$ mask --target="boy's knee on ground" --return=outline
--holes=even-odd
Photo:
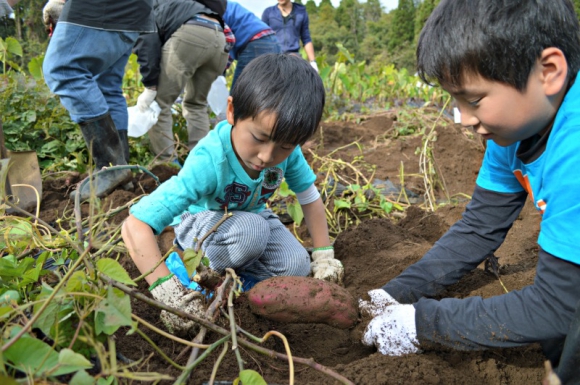
[[[310,257],[305,248],[299,252],[299,250],[289,257],[283,259],[283,264],[280,268],[278,275],[285,276],[308,276],[310,273]]]

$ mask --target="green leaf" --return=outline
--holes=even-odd
[[[105,258],[98,260],[96,266],[98,271],[112,279],[117,281],[128,285],[137,286],[137,284],[132,280],[127,272],[116,260],[108,258]]]
[[[276,193],[282,197],[287,197],[290,195],[294,195],[294,193],[290,190],[286,180],[283,180],[280,185]]]
[[[72,349],[64,348],[59,353],[58,362],[61,367],[66,367],[70,369],[76,368],[73,370],[76,371],[83,369],[87,369],[92,368],[93,364],[90,363],[85,357],[80,354],[76,353]]]
[[[393,203],[386,201],[382,201],[380,205],[383,210],[387,213],[390,213],[393,209]]]
[[[287,205],[288,214],[290,215],[296,225],[296,226],[300,226],[301,223],[304,217],[304,216],[301,205],[297,202],[292,202]]]
[[[204,266],[209,267],[210,265],[210,261],[208,257],[204,256],[201,261],[201,262]]]
[[[69,385],[92,385],[97,381],[84,370],[80,370],[74,375],[69,383]]]
[[[267,383],[259,373],[253,370],[247,369],[240,372],[239,380],[241,380],[242,384],[245,385],[267,385]]]
[[[351,208],[351,204],[350,201],[344,200],[334,200],[334,210],[335,212],[341,209],[349,209]]]
[[[200,249],[197,253],[193,248],[188,248],[184,250],[183,257],[183,262],[189,277],[193,276],[201,261],[203,257],[203,251]]]
[[[18,369],[27,373],[33,372],[36,376],[40,376],[46,372],[55,368],[58,363],[58,354],[47,344],[34,338],[28,337],[21,337],[11,346],[4,352],[4,357],[14,365]]]
[[[80,270],[74,272],[69,279],[66,284],[66,291],[69,292],[76,292],[83,291],[84,284],[88,282],[87,279],[85,272]]]
[[[0,297],[0,305],[5,305],[5,304],[9,305],[12,302],[19,303],[21,298],[19,292],[16,290],[7,290],[1,294]]]
[[[43,74],[42,67],[44,57],[42,56],[38,56],[40,57],[36,57],[32,58],[28,64],[28,69],[31,74],[34,78],[35,80],[39,80],[43,78]]]
[[[11,37],[7,37],[5,41],[6,43],[7,51],[13,55],[22,56],[23,53],[22,48],[19,42],[15,38]]]
[[[22,277],[29,267],[33,265],[35,259],[28,257],[19,262],[12,260],[6,257],[0,259],[0,276],[5,277]]]
[[[95,328],[97,335],[103,333],[110,335],[117,331],[120,326],[131,326],[131,306],[129,296],[123,294],[117,295],[113,287],[109,287],[106,299],[100,302],[95,311]]]
[[[53,327],[64,319],[69,318],[74,311],[72,300],[62,298],[58,298],[52,300],[41,314],[34,324],[34,327],[39,328],[45,334],[54,338]],[[38,296],[37,301],[46,298],[50,294],[43,289],[43,293]],[[40,302],[34,305],[34,313],[36,313],[42,305],[44,303]]]

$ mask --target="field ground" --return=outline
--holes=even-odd
[[[385,218],[365,220],[341,233],[335,241],[336,256],[345,266],[345,287],[356,297],[363,296],[368,290],[380,287],[422,256],[437,239],[459,218],[473,189],[484,148],[480,140],[458,126],[447,121],[437,125],[432,155],[440,179],[447,190],[437,189],[438,208],[434,213],[423,209],[428,205],[420,199],[425,190],[423,179],[419,173],[419,155],[417,149],[423,146],[422,135],[395,136],[399,122],[393,112],[362,117],[359,124],[352,122],[327,122],[310,146],[318,155],[336,151],[333,157],[348,162],[358,157],[377,168],[374,178],[391,181],[397,185],[403,180],[407,189],[420,197],[406,211],[406,215],[390,220]],[[382,356],[359,342],[364,325],[360,324],[351,330],[341,330],[318,324],[279,324],[252,315],[243,296],[236,301],[235,311],[239,326],[260,337],[270,330],[277,330],[287,337],[294,356],[313,359],[346,377],[356,384],[539,384],[543,375],[543,356],[538,345],[520,348],[468,353],[434,349],[399,358]],[[530,205],[526,205],[506,241],[496,254],[499,258],[501,279],[507,290],[516,290],[533,282],[537,255],[536,239],[539,229],[539,216]],[[117,333],[117,349],[130,360],[142,360],[140,371],[156,371],[176,376],[180,374],[136,334],[126,336],[125,331]],[[488,297],[503,294],[503,288],[498,280],[481,266],[446,291],[445,296],[458,297],[477,296]],[[54,221],[73,205],[67,198],[68,188],[77,181],[62,179],[45,181],[41,217],[49,223]],[[269,384],[288,384],[288,363],[271,359],[242,348],[241,354],[249,368],[260,372]],[[135,191],[118,190],[102,201],[105,207],[115,207],[153,189],[154,185],[149,177],[135,177]],[[336,384],[335,380],[306,366],[295,365],[296,384]],[[234,354],[228,354],[220,366],[216,380],[229,383],[237,377],[238,369]],[[192,372],[190,384],[207,384],[218,352]],[[137,301],[133,301],[133,312],[161,328],[158,311]],[[151,332],[150,338],[161,347],[168,356],[175,358],[183,347]],[[272,337],[263,346],[284,353],[284,345]],[[173,173],[172,169],[158,166],[152,170],[163,180]],[[169,229],[160,238],[161,249],[167,249],[173,235]],[[140,274],[125,255],[122,262],[133,278]],[[119,224],[128,213],[122,212],[111,220]],[[299,228],[298,233],[309,244],[304,229]],[[147,293],[147,286],[142,282],[138,289]],[[189,353],[177,360],[184,365]],[[210,332],[205,341],[216,340]],[[356,140],[363,150],[354,145],[347,145]]]

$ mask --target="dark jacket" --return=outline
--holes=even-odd
[[[278,6],[272,6],[265,9],[262,16],[262,20],[274,30],[283,52],[297,52],[300,47],[300,39],[304,45],[312,41],[309,29],[309,19],[304,5],[293,3],[292,13],[284,20]]]
[[[112,31],[141,32],[155,32],[155,26],[152,11],[152,0],[67,0],[59,18],[59,22],[67,22],[73,24],[105,30]]]
[[[220,15],[208,8],[200,2],[191,0],[153,0],[153,10],[158,33],[153,33],[141,34],[135,44],[133,51],[138,57],[137,61],[140,65],[140,72],[142,76],[142,82],[145,87],[157,86],[160,70],[160,64],[162,47],[178,28],[182,26],[185,22],[198,14],[205,14],[218,19]]]

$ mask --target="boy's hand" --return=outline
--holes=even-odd
[[[166,305],[196,316],[201,317],[205,317],[204,296],[201,292],[188,289],[182,285],[177,276],[173,275],[161,278],[149,288],[152,296],[158,301]],[[198,326],[195,322],[191,320],[184,319],[172,313],[163,310],[159,316],[167,328],[171,333],[184,334],[193,330]]]
[[[363,344],[369,346],[375,346],[381,354],[392,356],[399,356],[419,352],[418,343],[416,337],[415,314],[415,309],[413,305],[408,304],[404,305],[389,305],[384,312],[373,319],[366,328],[362,340]]]
[[[370,296],[370,301],[359,299],[359,309],[361,314],[370,316],[375,317],[385,312],[388,306],[395,305],[400,305],[397,301],[388,294],[385,290],[381,289],[375,289],[368,292],[369,298]]]
[[[344,268],[341,262],[334,258],[334,251],[331,246],[330,248],[313,249],[312,256],[311,270],[314,278],[320,279],[336,283],[342,285],[344,274]]]
[[[63,8],[65,0],[49,0],[45,5],[43,9],[43,21],[45,29],[48,33],[52,33],[57,23]]]

